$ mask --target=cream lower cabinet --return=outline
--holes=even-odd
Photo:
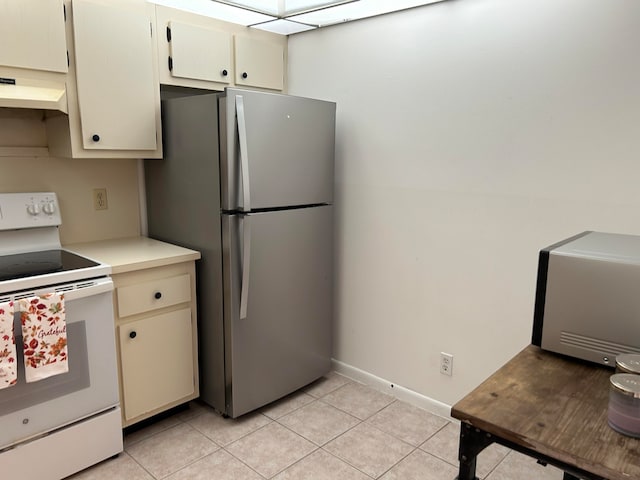
[[[185,262],[173,265],[153,268],[112,275],[115,287],[116,332],[119,357],[120,391],[123,416],[123,426],[127,426],[195,398],[199,395],[198,382],[196,309],[195,298],[195,262]]]

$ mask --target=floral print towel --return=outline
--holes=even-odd
[[[23,340],[25,371],[25,379],[28,383],[44,379],[54,375],[68,372],[67,342],[66,329],[64,295],[51,293],[43,295],[30,297],[21,301],[21,319]]]
[[[14,317],[14,309],[13,302],[0,302],[0,389],[6,388],[16,384],[17,379],[16,360],[16,354],[15,341],[13,329]]]

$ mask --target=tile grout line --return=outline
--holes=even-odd
[[[509,450],[505,456],[492,468],[489,471],[483,478],[484,479],[489,479],[489,478],[494,471],[503,463],[512,452],[512,450]]]
[[[394,463],[390,468],[396,465],[419,447],[415,447],[401,439],[391,433],[385,431],[368,422],[372,418],[398,401],[398,399],[391,397],[391,401],[387,404],[377,409],[364,418],[360,418],[345,410],[324,400],[326,396],[350,385],[357,382],[349,381],[317,397],[305,391],[313,400],[303,405],[301,405],[278,417],[273,418],[259,410],[259,414],[265,417],[268,421],[266,424],[235,439],[227,445],[222,445],[191,424],[191,421],[203,415],[206,412],[200,412],[186,419],[177,419],[176,424],[167,427],[145,438],[151,438],[163,432],[165,432],[182,424],[186,424],[190,428],[198,432],[219,448],[215,451],[221,449],[242,463],[248,466],[253,472],[255,470],[230,452],[227,448],[245,437],[262,429],[274,422],[283,427],[295,435],[313,444],[315,448],[311,452],[287,467],[283,471],[320,449],[336,458],[350,465],[349,463],[323,448],[330,442],[344,435],[353,429],[364,423],[385,434],[387,434],[400,441],[412,447],[411,452],[404,456],[397,462]],[[316,402],[320,402],[325,405],[329,406],[347,415],[357,421],[358,423],[336,436],[319,445],[280,422],[279,420],[297,411],[306,406],[314,404]],[[209,455],[204,456],[181,468],[185,468]],[[359,471],[356,466],[351,465]],[[256,473],[262,476],[257,470]],[[274,475],[277,475],[282,472],[278,472]],[[368,475],[364,472],[361,473]]]
[[[331,393],[336,392],[354,382],[349,382],[319,397],[314,397],[314,401],[296,408],[290,412],[281,416],[274,420],[275,422],[304,439],[309,441],[318,447],[314,450],[280,472],[275,475],[277,475],[287,470],[312,454],[319,449],[341,461],[362,473],[370,478],[377,478],[381,477],[400,463],[406,458],[417,450],[430,455],[435,458],[440,458],[420,449],[420,445],[423,444],[447,426],[450,422],[448,421],[425,439],[417,446],[411,444],[390,432],[384,430],[369,422],[373,417],[396,403],[401,401],[391,395],[391,402],[376,410],[363,419],[355,416],[351,413],[322,399]],[[346,460],[323,448],[331,442],[341,437],[362,424],[365,424],[411,447],[410,451],[395,462],[386,470],[376,477],[372,477],[368,474]],[[350,416],[358,421],[357,424],[325,442],[319,446],[310,439],[279,422],[279,419],[283,418],[292,413],[314,403],[315,402],[320,402]],[[361,384],[366,387],[368,385]],[[433,415],[429,412],[425,411],[427,413]]]
[[[252,471],[254,472],[260,477],[266,480],[268,480],[268,477],[266,477],[256,470],[250,465],[241,459],[235,456],[232,452],[228,451],[225,447],[221,447],[222,450],[236,460],[240,462]]]
[[[343,409],[324,400],[323,398],[355,382],[348,382],[318,397],[307,393],[313,400],[305,404],[301,405],[274,419],[261,411],[257,412],[267,419],[267,423],[235,439],[226,445],[221,445],[189,422],[205,414],[207,411],[202,411],[186,419],[177,419],[176,423],[132,444],[133,445],[184,424],[202,435],[218,447],[216,451],[221,449],[262,477],[265,477],[232,453],[227,448],[245,437],[262,429],[273,423],[283,427],[295,435],[313,444],[315,448],[306,455],[284,469],[274,474],[271,478],[281,473],[321,449],[323,451],[358,470],[369,477],[369,475],[339,456],[335,455],[324,448],[326,445],[364,423],[369,426],[411,447],[411,451],[378,476],[381,476],[393,468],[407,457],[417,450],[424,451],[419,447],[447,426],[448,422],[424,440],[421,445],[415,446],[398,437],[392,433],[384,430],[369,422],[373,417],[399,401],[399,399],[391,397],[391,402],[377,409],[366,417],[362,419]],[[320,402],[341,412],[358,421],[358,423],[336,436],[319,445],[280,422],[282,418],[316,402]],[[199,458],[184,466],[176,472],[193,464],[214,453],[212,453]],[[151,475],[152,474],[129,455],[135,462]],[[436,458],[441,458],[436,455],[430,454]],[[169,475],[176,473],[172,471]],[[212,413],[219,414],[217,411]]]
[[[355,428],[364,422],[364,421],[325,402],[322,402],[320,398],[316,398],[317,401],[334,408],[356,419],[359,423],[349,428],[340,434],[328,440],[321,445],[317,444],[303,435],[293,430],[286,425],[282,424],[276,420],[277,423],[288,430],[313,444],[316,448],[311,452],[276,474],[277,475],[287,470],[314,453],[320,450],[330,455],[340,461],[350,466],[370,478],[373,478],[354,465],[325,449],[324,446]],[[283,415],[282,418],[287,415]]]

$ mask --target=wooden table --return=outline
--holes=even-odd
[[[495,442],[538,459],[542,463],[554,465],[565,472],[564,479],[615,480],[640,479],[640,440],[619,434],[608,426],[607,417],[610,375],[614,373],[612,369],[572,359],[544,351],[531,344],[522,351],[468,395],[453,406],[451,415],[461,421],[459,452],[459,480],[475,480],[476,456],[486,447]]]

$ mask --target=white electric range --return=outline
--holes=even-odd
[[[110,266],[62,249],[58,230],[62,221],[57,196],[50,192],[0,194],[0,307],[36,295],[55,293],[64,295],[69,372],[27,384],[25,379],[20,314],[15,312],[13,329],[17,364],[17,380],[13,385],[0,389],[0,473],[2,478],[58,480],[121,452],[123,448],[119,400],[112,296],[113,284],[110,277]]]

